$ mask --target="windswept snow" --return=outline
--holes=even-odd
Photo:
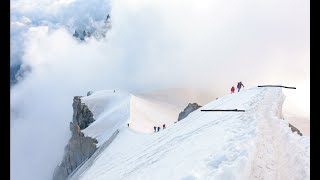
[[[159,110],[153,109],[161,105],[123,92],[115,93],[111,91],[100,91],[82,99],[89,107],[93,111],[96,121],[84,130],[85,134],[97,138],[100,144],[106,141],[112,132],[118,129],[119,133],[112,143],[94,160],[93,164],[80,175],[80,180],[130,179],[180,179],[184,180],[201,179],[310,179],[310,137],[301,136],[291,132],[288,126],[288,122],[282,118],[282,105],[285,98],[280,88],[252,88],[238,93],[228,95],[211,102],[195,111],[181,121],[175,123],[171,116],[163,113],[170,111],[163,109]],[[160,119],[168,124],[166,129],[156,133],[146,133],[148,128],[152,130],[154,125]],[[236,109],[245,109],[245,112],[204,112],[200,109]],[[134,125],[129,128],[125,124],[130,121]],[[139,122],[144,125],[140,127]]]
[[[146,99],[142,97],[132,96],[131,103],[131,108],[130,127],[135,130],[141,132],[149,133],[153,133],[154,131],[153,126],[160,127],[162,128],[163,124],[166,124],[167,127],[172,125],[176,120],[177,122],[178,115],[181,110],[177,106],[159,101]]]
[[[92,112],[96,121],[91,124],[90,126],[83,130],[84,134],[91,137],[97,138],[99,146],[106,142],[113,133],[119,128],[126,127],[128,122],[130,124],[130,128],[142,133],[153,133],[153,126],[162,127],[163,123],[167,126],[172,125],[177,119],[180,109],[175,105],[155,100],[151,100],[141,95],[139,97],[122,91],[105,90],[103,91],[98,91],[89,96],[83,97],[82,100]]]

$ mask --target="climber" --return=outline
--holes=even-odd
[[[163,125],[163,129],[167,128],[166,127],[164,123]]]
[[[234,93],[235,89],[233,85],[231,89],[231,94]]]
[[[154,128],[154,132],[156,132],[157,127],[155,125]]]
[[[240,90],[242,85],[243,89],[244,87],[244,86],[241,81],[240,82],[239,81],[237,85],[238,93]]]
[[[160,127],[157,128],[157,129],[159,133]]]

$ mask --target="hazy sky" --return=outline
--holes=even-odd
[[[25,0],[11,0],[11,64],[21,63],[25,66],[30,66],[32,70],[24,79],[11,89],[11,176],[13,180],[24,179],[36,180],[51,179],[54,167],[61,161],[64,147],[70,135],[68,128],[69,123],[72,119],[72,98],[76,95],[84,95],[88,90],[120,89],[136,92],[150,89],[187,87],[209,89],[221,96],[229,93],[229,89],[241,80],[247,88],[261,84],[280,84],[297,87],[294,96],[293,106],[305,114],[309,113],[310,91],[310,2],[298,0],[272,0],[264,1],[242,0],[131,0],[47,0],[43,1]],[[109,11],[111,15],[112,27],[108,32],[106,38],[97,39],[93,38],[80,42],[71,36],[75,29],[100,29]]]

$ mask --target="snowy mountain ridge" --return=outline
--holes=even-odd
[[[151,109],[157,105],[125,92],[99,91],[81,99],[92,112],[96,121],[82,131],[85,135],[97,139],[99,147],[111,137],[115,131],[119,131],[113,141],[108,143],[108,147],[89,159],[90,165],[86,166],[87,162],[76,172],[68,179],[210,179],[310,179],[310,137],[300,136],[290,131],[287,120],[282,118],[282,107],[285,97],[280,88],[260,88],[256,87],[237,93],[225,96],[211,102],[196,110],[177,123],[177,116],[161,115],[169,109]],[[202,109],[244,109],[246,112],[203,112]],[[153,125],[159,126],[164,122],[168,128],[153,134]],[[129,121],[130,127],[126,127]]]

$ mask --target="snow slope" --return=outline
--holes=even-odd
[[[181,110],[182,109],[175,106],[175,105],[159,101],[147,99],[146,98],[142,96],[143,97],[132,96],[131,101],[131,105],[130,128],[131,128],[137,131],[147,133],[153,133],[154,131],[154,126],[162,128],[163,124],[166,124],[166,126],[170,126],[170,125],[174,124],[175,121],[177,121],[178,115]]]
[[[87,136],[97,138],[99,146],[106,142],[116,130],[127,126],[128,122],[131,128],[139,132],[146,133],[153,133],[153,126],[160,126],[161,128],[164,123],[168,126],[172,125],[176,120],[181,109],[175,105],[155,100],[151,100],[140,95],[139,97],[122,91],[105,90],[94,92],[91,96],[82,97],[82,102],[84,102],[92,112],[96,121],[91,124],[91,125],[82,131]]]
[[[92,95],[81,98],[81,101],[86,104],[93,114],[93,118],[96,120],[92,124],[82,131],[85,135],[98,139],[98,147],[108,140],[116,130],[124,126],[128,121],[130,117],[130,103],[131,95],[128,93],[120,91],[121,92],[114,93],[113,90],[107,90],[103,91],[94,92]]]
[[[99,139],[107,139],[107,131],[119,129],[119,133],[112,143],[94,159],[92,165],[76,176],[81,180],[130,179],[181,179],[185,180],[198,179],[310,179],[310,137],[300,136],[291,132],[288,126],[288,122],[282,118],[282,105],[285,98],[280,88],[252,88],[238,93],[228,95],[211,102],[190,114],[189,116],[175,124],[168,125],[166,129],[156,133],[143,133],[144,128],[148,126],[152,129],[153,125],[148,120],[154,121],[160,114],[150,106],[144,111],[140,109],[139,104],[150,105],[142,99],[136,98],[129,94],[123,93],[116,95],[109,92],[97,92],[90,96],[83,98],[98,119],[84,131],[86,135],[93,135]],[[247,112],[202,112],[201,109],[243,109]],[[136,124],[135,129],[129,128],[125,124],[129,121]],[[106,103],[108,98],[117,99]],[[143,122],[143,126],[139,126],[139,121]],[[172,121],[168,115],[168,122]],[[131,116],[137,116],[131,120]],[[131,104],[127,103],[130,98]],[[141,114],[132,115],[137,112]],[[162,115],[161,119],[167,117]],[[113,105],[114,101],[118,105]],[[145,112],[149,116],[144,116]],[[107,121],[117,121],[112,123]],[[111,118],[102,118],[107,116]]]

